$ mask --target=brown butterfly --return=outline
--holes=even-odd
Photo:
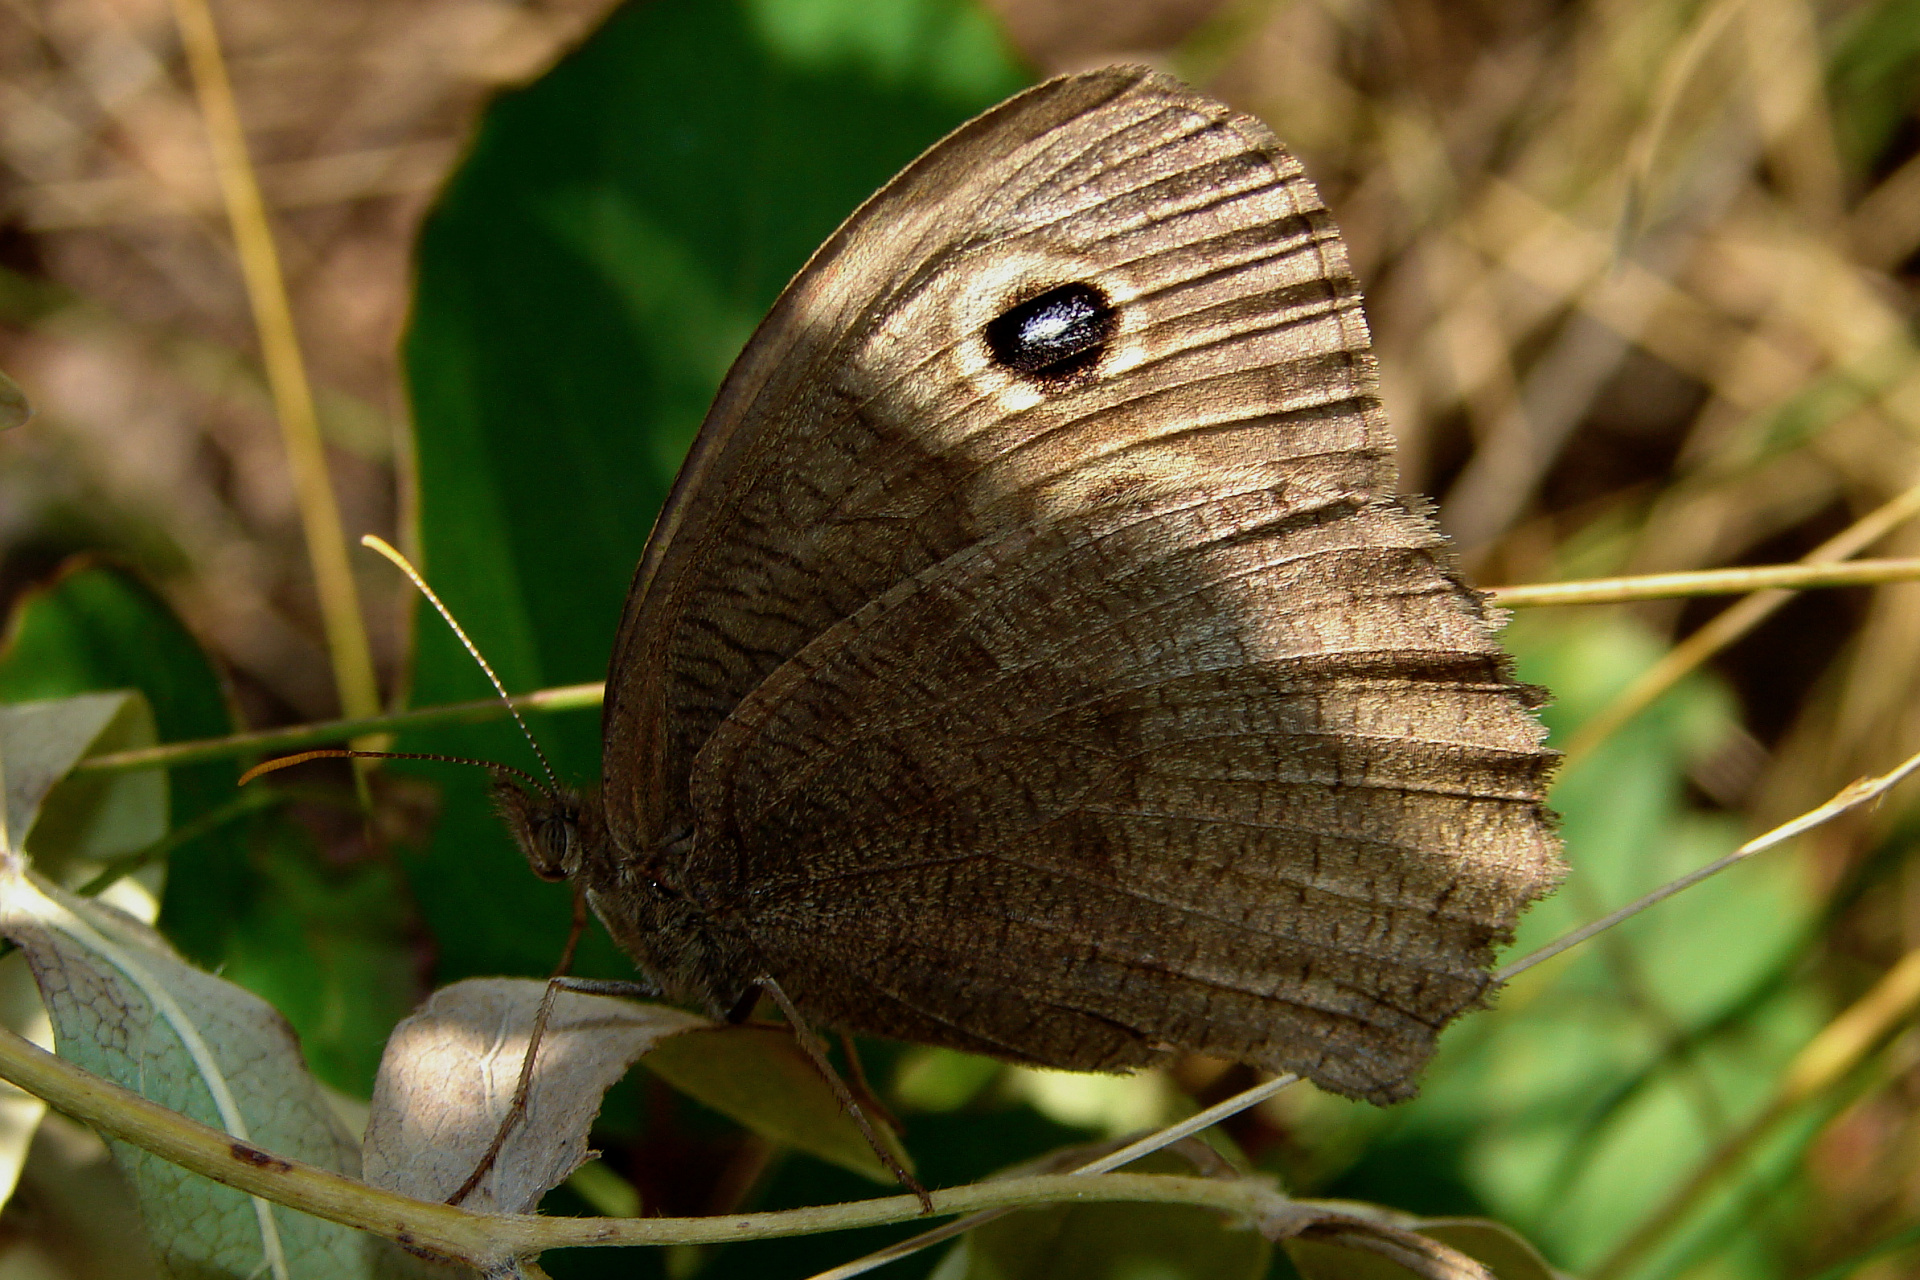
[[[1401,500],[1359,292],[1332,219],[1298,164],[1261,124],[1147,69],[1119,67],[1053,80],[1005,102],[936,144],[850,217],[789,285],[726,378],[638,565],[611,662],[604,715],[604,785],[597,798],[502,791],[523,849],[541,875],[577,878],[612,935],[667,996],[719,1013],[744,1010],[767,979],[819,1024],[1056,1067],[1115,1071],[1188,1049],[1307,1076],[1331,1090],[1383,1102],[1407,1096],[1440,1028],[1484,994],[1493,948],[1563,870],[1544,790],[1553,761],[1480,597],[1457,577],[1435,526]]]

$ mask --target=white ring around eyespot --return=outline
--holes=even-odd
[[[965,286],[955,292],[949,313],[952,332],[965,335],[955,351],[959,372],[1005,412],[1019,412],[1034,407],[1049,397],[1047,386],[1000,364],[993,356],[985,337],[987,325],[1011,307],[1051,288],[1082,282],[1101,291],[1114,311],[1115,326],[1096,367],[1098,377],[1110,376],[1139,364],[1146,356],[1140,333],[1144,321],[1134,303],[1141,291],[1123,272],[1075,254],[1039,251],[1025,247],[998,249],[987,246],[962,260],[969,277]]]

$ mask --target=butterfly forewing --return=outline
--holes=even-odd
[[[1432,525],[1400,505],[1359,297],[1334,227],[1297,165],[1257,123],[1140,68],[1056,80],[1007,103],[938,145],[853,217],[795,281],[729,379],[636,578],[608,689],[607,823],[625,854],[692,900],[822,1022],[1060,1066],[1119,1069],[1184,1047],[1305,1073],[1340,1091],[1385,1100],[1405,1095],[1440,1026],[1482,994],[1492,947],[1560,871],[1543,792],[1550,758],[1476,595],[1455,579]]]

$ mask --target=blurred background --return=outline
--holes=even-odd
[[[881,0],[867,7],[817,0],[422,0],[215,4],[239,111],[286,275],[344,526],[412,548],[517,690],[599,678],[630,565],[712,387],[780,284],[852,204],[948,127],[1037,76],[1125,60],[1155,63],[1262,119],[1301,157],[1338,219],[1364,287],[1407,491],[1432,495],[1473,579],[1485,585],[1798,559],[1920,482],[1920,2],[1904,0],[1004,0]],[[1578,1274],[1652,1276],[1920,1275],[1920,1037],[1885,983],[1920,946],[1916,798],[1900,792],[1534,975],[1451,1033],[1420,1101],[1384,1113],[1296,1089],[1230,1130],[1245,1153],[1301,1191],[1502,1219]],[[16,615],[96,572],[152,590],[210,657],[216,707],[164,737],[301,723],[341,714],[302,523],[200,110],[168,0],[0,0],[0,360],[39,412],[0,440],[0,603]],[[323,1079],[363,1097],[384,1030],[434,984],[475,972],[543,972],[565,930],[564,893],[532,932],[519,927],[532,891],[472,780],[425,769],[377,777],[375,823],[357,821],[342,776],[316,773],[279,820],[175,862],[161,921],[180,947],[271,997],[298,1026]],[[1557,793],[1575,877],[1527,921],[1522,943],[1543,941],[1920,750],[1920,585],[1807,593],[1777,609],[1605,740],[1583,741]],[[1220,1096],[1246,1078],[1200,1061],[1161,1081],[1077,1083],[876,1046],[875,1069],[928,1167],[950,1181]],[[640,1080],[610,1105],[600,1146],[649,1209],[680,1213],[857,1193]],[[1549,720],[1563,745],[1724,601],[1528,611],[1507,632],[1525,675],[1554,691]],[[137,1246],[73,1233],[110,1198],[111,1176],[81,1130],[50,1123],[0,1221],[0,1278],[138,1273]],[[485,691],[382,561],[352,554],[382,701],[425,706]],[[822,1243],[619,1260],[675,1276],[805,1272],[855,1251]],[[1806,1045],[1876,992],[1884,1015],[1840,1070],[1803,1089]],[[571,777],[598,773],[590,712],[544,725]],[[519,760],[512,738],[493,730],[410,735],[400,745]],[[1866,550],[1920,556],[1920,528],[1898,525]],[[576,493],[565,468],[617,477],[618,492]],[[621,966],[604,942],[586,966]]]

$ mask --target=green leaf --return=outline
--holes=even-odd
[[[688,1032],[666,1041],[641,1060],[645,1066],[677,1089],[761,1135],[882,1183],[894,1181],[854,1122],[842,1110],[834,1093],[785,1028],[754,1026],[723,1026]],[[902,1165],[912,1170],[911,1157],[881,1128],[881,1135]]]
[[[904,1105],[920,1111],[936,1112],[957,1110],[975,1099],[1004,1072],[1006,1065],[992,1058],[934,1047],[917,1046],[902,1057],[895,1075],[893,1092]]]
[[[349,1174],[358,1172],[358,1156],[306,1071],[296,1039],[280,1014],[244,990],[183,963],[159,935],[119,910],[74,896],[27,870],[20,839],[37,851],[44,842],[68,858],[107,856],[149,841],[165,830],[166,789],[158,773],[66,777],[73,764],[93,750],[152,744],[155,720],[141,692],[119,691],[0,706],[0,766],[6,774],[6,843],[0,850],[0,932],[22,947],[51,1020],[57,1051],[89,1069],[263,1149]],[[169,1271],[196,1276],[336,1277],[367,1274],[365,1238],[355,1232],[268,1205],[203,1179],[124,1143],[113,1142],[115,1159],[136,1190],[151,1240]]]
[[[790,275],[847,214],[925,146],[1024,82],[982,8],[965,0],[899,0],[880,6],[849,0],[706,0],[627,6],[539,83],[499,98],[421,239],[417,296],[405,349],[417,443],[423,569],[513,690],[603,678],[627,586],[662,498],[724,372]],[[444,978],[550,969],[566,935],[570,905],[565,887],[534,884],[493,815],[479,771],[425,767],[447,796],[430,852],[412,865]],[[423,704],[487,696],[485,681],[435,617],[421,616],[413,698]],[[597,718],[572,714],[535,725],[563,777],[579,782],[600,776]],[[403,747],[527,763],[512,727],[408,735]],[[632,966],[601,938],[581,956],[580,972],[628,977]]]
[[[285,1020],[251,993],[183,963],[157,934],[116,910],[70,895],[16,868],[0,873],[0,929],[26,952],[54,1023],[57,1051],[65,1058],[260,1149],[355,1176],[359,1156],[305,1069],[297,1043]],[[225,1188],[120,1141],[109,1143],[119,1166],[136,1191],[151,1241],[166,1271],[183,1276],[330,1280],[371,1274],[369,1237]]]
[[[170,852],[159,926],[186,955],[263,995],[295,1023],[315,1069],[332,1085],[365,1097],[389,1031],[416,1001],[416,932],[396,870],[383,859],[322,858],[312,834],[282,811],[247,814],[252,795],[236,790],[236,765],[221,761],[163,771],[75,777],[62,788],[141,786],[170,790],[175,828],[208,827]],[[160,598],[127,572],[80,558],[24,597],[14,612],[0,664],[0,701],[58,697],[90,690],[136,687],[146,695],[163,742],[219,736],[234,729],[222,683],[201,647]],[[335,820],[359,825],[356,813],[344,808]],[[37,865],[47,872],[46,851],[36,841]],[[76,812],[95,811],[82,799]]]
[[[283,812],[265,815],[248,825],[245,849],[249,894],[226,926],[224,975],[259,995],[282,1012],[297,1029],[310,1066],[328,1084],[361,1098],[370,1093],[383,1046],[392,1029],[420,996],[416,924],[409,895],[394,862],[376,849],[351,860],[319,849],[313,833]],[[358,824],[360,818],[343,795],[336,821]]]
[[[219,736],[234,729],[221,682],[197,642],[158,596],[125,571],[81,559],[69,563],[49,582],[26,593],[15,607],[0,658],[0,703],[56,698],[87,692],[129,688],[141,690],[149,704],[160,742]],[[210,965],[226,960],[224,939],[248,894],[250,877],[239,832],[221,826],[175,850],[168,861],[178,873],[171,877],[162,904],[162,926],[189,954]],[[186,825],[230,803],[238,771],[230,763],[218,762],[126,776],[168,789],[172,822]]]

